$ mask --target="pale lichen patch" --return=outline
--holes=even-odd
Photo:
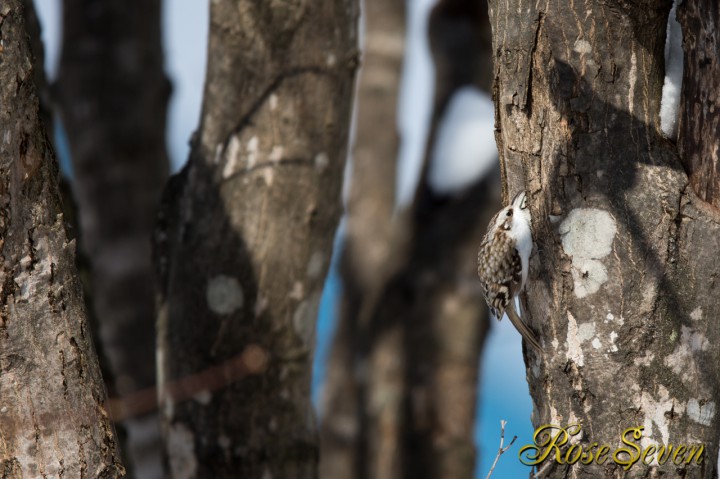
[[[283,146],[278,145],[274,145],[272,149],[269,156],[269,160],[276,163],[281,161],[283,158],[284,150]]]
[[[259,140],[257,136],[253,136],[248,142],[246,149],[246,156],[247,154],[246,163],[246,168],[249,169],[253,168],[257,162],[258,157],[259,153]]]
[[[307,266],[307,276],[312,279],[318,278],[322,272],[325,262],[325,256],[323,252],[319,251],[315,251],[311,256]]]
[[[592,45],[586,40],[582,39],[578,39],[574,44],[574,51],[581,54],[588,54],[592,52]]]
[[[686,410],[688,416],[694,421],[705,426],[710,426],[715,415],[716,405],[714,401],[702,402],[692,397],[688,402]]]
[[[241,147],[241,143],[237,136],[233,135],[230,140],[227,151],[226,158],[226,162],[223,169],[222,175],[225,180],[234,174],[236,170]]]
[[[305,295],[305,289],[303,283],[299,281],[295,281],[292,289],[289,294],[289,298],[297,300],[303,299]]]
[[[212,393],[208,390],[201,390],[193,396],[194,400],[202,405],[206,406],[211,403],[212,397]]]
[[[618,348],[614,341],[618,338],[618,334],[614,331],[611,331],[610,336],[609,334],[610,340],[610,348],[609,352],[618,352]]]
[[[680,338],[674,351],[666,357],[664,363],[668,367],[676,374],[685,377],[689,375],[697,375],[698,371],[697,368],[698,362],[696,357],[698,353],[705,351],[710,347],[708,339],[700,332],[694,331],[690,328],[682,325]]]
[[[318,154],[317,154],[314,159],[315,168],[319,171],[323,171],[328,167],[329,163],[329,158],[327,154],[323,152],[322,152]]]
[[[691,312],[690,317],[692,320],[697,321],[701,320],[703,317],[703,312],[702,308],[698,306],[698,307]]]
[[[243,292],[239,282],[236,278],[224,275],[219,275],[210,279],[207,284],[206,293],[206,299],[210,310],[218,314],[229,314],[241,308],[244,302]]]
[[[572,361],[579,367],[584,366],[584,357],[581,345],[581,341],[579,335],[577,322],[571,313],[568,310],[567,314],[568,318],[567,339],[567,359]]]
[[[611,253],[613,241],[617,232],[616,222],[608,212],[599,209],[589,208],[578,208],[573,210],[559,226],[559,232],[562,238],[562,243],[565,254],[571,258],[574,284],[574,292],[577,298],[582,298],[597,292],[602,285],[608,280],[607,270],[600,260]]]
[[[182,479],[192,479],[196,477],[198,465],[195,453],[194,435],[188,427],[181,423],[171,424],[168,432],[167,443],[167,447],[168,459],[173,478]]]
[[[314,343],[315,335],[315,328],[321,295],[320,293],[315,293],[299,304],[293,315],[293,326],[296,333],[302,340],[305,345],[309,347]]]
[[[578,326],[578,337],[581,342],[588,341],[592,339],[595,335],[596,331],[596,325],[593,321],[588,323],[583,323]]]
[[[680,413],[684,412],[684,407],[671,398],[668,391],[663,385],[658,386],[658,395],[657,399],[653,397],[651,393],[647,391],[643,391],[640,396],[640,406],[645,415],[643,426],[645,427],[644,435],[641,443],[645,447],[650,444],[655,443],[669,444],[669,423],[672,413]],[[653,439],[654,431],[653,424],[660,434],[660,438]]]

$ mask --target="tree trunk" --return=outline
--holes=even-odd
[[[495,58],[495,98],[499,145],[506,197],[525,189],[532,214],[535,255],[531,257],[524,316],[539,333],[546,353],[525,352],[536,426],[581,424],[582,432],[572,440],[589,448],[592,443],[607,444],[612,450],[624,446],[621,436],[629,428],[641,428],[642,439],[629,437],[638,447],[705,444],[702,464],[659,460],[657,450],[645,466],[641,459],[626,471],[623,463],[634,457],[621,453],[619,465],[609,456],[604,464],[554,464],[547,477],[684,477],[717,477],[718,417],[715,413],[719,386],[720,352],[713,345],[720,340],[720,326],[713,316],[720,243],[720,215],[692,191],[675,146],[660,135],[659,116],[663,71],[663,49],[670,2],[664,1],[537,4],[523,0],[490,2]],[[531,462],[536,451],[528,450],[524,459]],[[717,141],[717,131],[708,131],[708,136]]]
[[[437,137],[451,98],[461,87],[488,88],[491,76],[490,30],[485,3],[471,0],[442,0],[433,8],[429,22],[429,39],[435,70],[435,94],[423,170],[412,211],[413,220],[411,254],[401,276],[406,289],[413,291],[412,295],[395,291],[407,301],[393,314],[404,314],[406,334],[409,394],[408,401],[409,426],[405,440],[406,478],[474,478],[477,455],[474,442],[476,417],[479,359],[488,329],[488,312],[477,277],[476,252],[486,226],[499,207],[497,168],[462,191],[444,194],[433,191],[428,178],[431,161],[440,169],[445,157],[433,157]]]
[[[397,157],[397,136],[393,127],[401,65],[404,15],[403,2],[367,2],[365,16],[367,46],[360,83],[358,129],[354,158],[346,244],[342,264],[343,286],[343,310],[328,377],[323,465],[325,477],[391,478],[406,477],[472,478],[476,461],[473,439],[479,354],[485,333],[487,313],[476,278],[475,251],[485,225],[496,208],[490,178],[453,197],[433,194],[427,183],[427,170],[435,134],[449,100],[459,86],[477,85],[490,78],[489,49],[468,48],[489,36],[486,11],[475,1],[443,1],[433,12],[430,22],[430,37],[436,68],[436,90],[424,171],[411,212],[394,213],[394,164],[387,159]],[[385,80],[379,88],[377,78]]]
[[[160,393],[168,460],[173,477],[284,477],[311,478],[317,475],[317,448],[315,424],[310,399],[310,379],[316,315],[340,212],[340,189],[346,155],[355,70],[357,66],[357,5],[351,1],[281,3],[221,0],[212,2],[208,67],[201,127],[192,147],[190,162],[168,189],[156,248],[161,284],[159,327]]]
[[[718,85],[720,77],[720,2],[716,0],[689,0],[681,3],[678,8],[677,15],[683,31],[684,66],[679,125],[678,150],[693,189],[700,199],[720,209],[720,132],[720,97]]]
[[[22,1],[6,0],[0,8],[0,112],[0,196],[2,203],[0,218],[0,247],[2,251],[0,325],[0,476],[11,478],[26,478],[43,476],[116,478],[124,473],[119,461],[113,427],[105,409],[106,394],[87,326],[82,290],[76,275],[74,243],[67,240],[59,199],[57,166],[39,115],[30,42],[24,23]]]
[[[343,285],[343,294],[338,325],[323,393],[321,440],[321,477],[327,479],[364,477],[365,473],[378,479],[382,479],[399,464],[395,446],[401,432],[399,428],[402,386],[401,338],[390,331],[386,342],[378,341],[369,368],[373,376],[368,385],[354,374],[358,350],[367,346],[358,334],[363,333],[373,302],[377,300],[395,263],[391,258],[393,227],[392,218],[395,202],[396,163],[399,141],[396,125],[396,115],[405,41],[405,1],[367,0],[363,3],[364,47],[358,90],[355,141],[353,148],[346,229],[340,267]],[[381,367],[385,371],[374,374]],[[372,399],[382,395],[382,400]]]
[[[111,1],[65,0],[63,7],[63,47],[56,90],[70,146],[73,165],[73,191],[78,205],[82,248],[90,263],[89,294],[98,324],[102,352],[110,365],[110,390],[123,397],[155,386],[155,317],[151,239],[160,198],[169,168],[165,145],[166,108],[170,89],[163,71],[159,0]],[[115,412],[127,431],[128,467],[140,479],[161,477],[161,443],[158,419],[153,400],[142,412],[125,408]]]

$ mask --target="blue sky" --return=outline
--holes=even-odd
[[[481,460],[478,465],[477,478],[485,477],[497,451],[501,420],[506,420],[506,443],[516,434],[518,439],[512,449],[502,457],[493,478],[527,477],[529,469],[517,460],[517,452],[521,446],[531,442],[532,428],[530,421],[532,406],[527,387],[519,335],[505,319],[500,323],[494,322],[483,354],[479,397],[480,405],[476,434]],[[207,2],[195,0],[174,0],[164,4],[163,28],[166,56],[166,69],[173,83],[173,94],[169,109],[167,142],[174,169],[178,169],[186,160],[189,151],[188,140],[198,124],[204,78],[208,21]],[[430,110],[430,100],[433,87],[431,62],[423,29],[432,0],[414,0],[409,3],[408,44],[399,110],[398,124],[404,140],[399,159],[398,203],[403,204],[411,197],[417,180]],[[313,384],[315,398],[321,387],[336,314],[336,303],[342,288],[334,267],[329,274],[321,304],[317,330],[318,334]],[[51,78],[55,77],[60,41],[60,2],[56,0],[35,0],[43,27],[43,37],[46,47],[46,67]],[[481,107],[483,118],[457,118],[455,122],[472,121],[483,133],[469,132],[467,152],[475,156],[480,149],[492,157],[496,149],[492,137],[492,108]],[[456,122],[450,131],[460,131],[465,125]],[[61,158],[66,160],[67,154],[59,151]],[[62,141],[58,149],[63,150]]]

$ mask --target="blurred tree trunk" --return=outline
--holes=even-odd
[[[399,466],[397,445],[401,432],[400,428],[402,391],[402,337],[398,335],[397,328],[390,328],[371,344],[367,343],[367,323],[388,276],[397,262],[390,258],[393,229],[392,217],[395,199],[396,164],[399,143],[396,115],[405,41],[405,0],[366,0],[363,5],[364,47],[357,95],[355,140],[353,149],[346,229],[340,267],[343,285],[341,315],[333,345],[323,395],[321,438],[321,477],[325,479],[367,477],[384,478]],[[369,357],[367,382],[355,375],[358,349],[363,349],[363,357]]]
[[[642,444],[706,444],[703,464],[636,464],[627,474],[631,477],[717,477],[719,417],[716,413],[720,362],[720,323],[715,319],[720,242],[720,214],[710,205],[717,201],[714,190],[689,181],[683,166],[708,144],[717,144],[719,131],[707,117],[688,111],[693,93],[713,85],[702,94],[717,98],[718,68],[703,71],[716,76],[691,75],[703,66],[703,55],[691,38],[708,38],[702,30],[685,31],[686,65],[683,90],[685,98],[680,137],[699,130],[703,135],[683,144],[680,158],[676,145],[661,136],[658,117],[663,80],[663,51],[670,1],[614,2],[570,5],[562,1],[541,5],[524,0],[490,3],[494,36],[497,136],[507,190],[526,189],[532,213],[536,254],[531,262],[524,312],[540,335],[546,351],[542,358],[529,350],[526,357],[536,424],[583,424],[582,444],[598,443],[621,447],[620,436],[629,427],[644,427]],[[604,464],[557,466],[545,477],[628,477],[610,459]],[[680,17],[686,29],[709,15],[697,2],[688,0]],[[716,171],[704,178],[717,182]]]
[[[38,45],[35,28],[26,29],[21,0],[6,0],[0,7],[0,158],[0,249],[2,255],[0,321],[0,475],[7,478],[54,477],[119,477],[123,475],[112,424],[105,410],[106,393],[87,326],[82,290],[76,272],[74,242],[68,241],[59,200],[57,165],[41,120],[35,80],[41,76],[36,70],[43,62],[33,62],[31,43]],[[26,2],[27,18],[34,18],[31,2]]]
[[[410,297],[401,289],[395,294],[407,298],[396,314],[405,311],[404,319],[407,332],[410,418],[406,441],[406,478],[474,478],[477,457],[474,441],[480,356],[488,329],[488,312],[477,277],[477,248],[491,218],[500,207],[497,168],[464,190],[444,196],[433,191],[428,182],[431,161],[441,166],[445,158],[433,156],[436,138],[450,101],[460,88],[471,86],[487,90],[492,72],[490,30],[486,3],[472,0],[442,0],[433,8],[429,21],[430,47],[435,68],[435,92],[422,174],[413,205],[412,254],[403,272],[405,288],[409,285],[414,294]]]
[[[115,0],[99,2],[92,0],[65,0],[63,4],[63,45],[56,90],[70,146],[73,168],[73,190],[78,206],[82,248],[90,263],[91,271],[87,287],[98,324],[102,353],[109,363],[109,389],[122,397],[155,386],[155,317],[151,239],[160,198],[169,168],[165,144],[166,109],[170,88],[164,73],[159,0]],[[136,477],[146,479],[161,477],[161,443],[157,413],[146,414],[147,404],[144,416],[133,410],[120,410],[120,418],[127,431],[128,466]]]
[[[310,378],[316,316],[340,212],[340,192],[346,155],[357,57],[357,5],[352,1],[290,3],[221,0],[212,2],[208,68],[200,130],[193,144],[189,163],[167,190],[158,236],[157,257],[161,283],[159,327],[160,391],[167,455],[172,477],[255,478],[280,477],[315,478],[318,454],[314,416],[310,400]]]
[[[475,454],[473,440],[479,355],[486,329],[486,312],[475,270],[476,249],[487,221],[497,208],[492,177],[455,196],[438,197],[427,186],[427,170],[435,134],[450,97],[460,86],[488,84],[490,78],[489,25],[484,4],[465,0],[440,2],[430,18],[430,37],[436,69],[436,89],[424,170],[411,212],[394,213],[395,164],[398,142],[394,126],[403,50],[405,2],[366,1],[366,47],[359,89],[357,131],[348,213],[346,244],[341,267],[343,278],[343,309],[327,378],[322,459],[324,477],[392,478],[405,477],[471,478],[474,474]]]

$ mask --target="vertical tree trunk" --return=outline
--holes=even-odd
[[[91,265],[89,294],[98,323],[102,352],[108,361],[111,374],[110,388],[122,397],[155,386],[155,323],[151,239],[161,193],[169,168],[165,145],[166,109],[170,86],[163,72],[159,0],[111,1],[65,0],[63,7],[63,46],[56,91],[69,141],[73,165],[73,191],[78,205],[82,247]],[[138,415],[134,410],[122,410],[120,418],[127,431],[128,467],[140,478],[161,477],[161,443],[157,413]]]
[[[407,478],[474,478],[477,455],[474,442],[476,415],[479,359],[488,329],[488,311],[477,279],[476,250],[487,224],[499,207],[499,190],[497,186],[497,168],[461,192],[445,195],[433,191],[428,180],[431,161],[440,168],[446,158],[433,156],[436,138],[452,97],[462,87],[488,88],[491,77],[490,27],[485,3],[472,0],[442,0],[433,8],[429,21],[429,39],[435,70],[435,92],[423,171],[413,207],[413,251],[403,273],[414,294],[399,311],[411,311],[404,316],[407,333],[410,418],[405,447]]]
[[[340,187],[346,155],[355,70],[357,65],[357,6],[353,1],[307,2],[295,3],[221,0],[212,2],[208,69],[200,131],[195,140],[188,166],[171,183],[158,239],[157,257],[161,280],[159,340],[161,402],[168,460],[173,477],[255,478],[278,477],[312,478],[317,475],[317,449],[315,425],[310,400],[310,373],[317,311],[340,211]]]
[[[718,417],[715,413],[719,387],[720,352],[714,346],[720,339],[720,324],[714,319],[720,224],[720,215],[690,189],[675,147],[661,136],[658,117],[663,79],[663,47],[670,2],[664,1],[537,4],[523,0],[490,3],[494,36],[497,136],[507,193],[525,190],[529,196],[536,252],[531,261],[524,315],[539,333],[546,353],[525,352],[536,426],[582,424],[582,435],[575,439],[587,446],[594,442],[620,448],[622,432],[632,427],[644,427],[639,445],[705,444],[703,464],[650,461],[633,465],[626,474],[631,477],[717,477]],[[555,465],[547,477],[622,477],[624,468],[610,459],[604,464]],[[717,132],[707,131],[711,141],[717,141]],[[696,121],[687,114],[682,121]]]
[[[469,478],[474,474],[475,452],[473,441],[478,359],[486,328],[486,308],[482,300],[473,258],[485,224],[496,209],[490,181],[482,182],[453,197],[438,197],[427,186],[427,168],[436,130],[449,99],[458,87],[490,82],[489,49],[472,49],[484,35],[489,40],[486,11],[476,2],[444,1],[435,9],[429,26],[438,80],[424,171],[412,211],[393,215],[395,175],[388,159],[397,157],[397,136],[393,128],[401,63],[404,14],[402,2],[367,2],[365,19],[367,46],[360,86],[357,142],[353,159],[352,189],[348,209],[348,229],[343,261],[343,312],[328,378],[328,410],[324,430],[323,473],[328,477],[390,478],[405,477]]]
[[[679,125],[678,150],[692,187],[698,197],[720,209],[720,132],[720,97],[718,85],[720,77],[720,3],[716,0],[689,0],[681,3],[676,14],[683,30],[684,66]]]
[[[364,471],[371,471],[372,476],[382,479],[384,473],[375,466],[383,464],[392,469],[397,452],[391,445],[399,433],[397,421],[401,414],[386,402],[371,399],[379,393],[391,394],[399,388],[397,381],[403,378],[397,370],[401,365],[393,356],[398,350],[397,338],[384,346],[390,355],[379,353],[371,361],[391,361],[390,373],[380,380],[380,392],[365,387],[363,380],[354,374],[363,316],[367,316],[369,303],[385,282],[392,263],[390,256],[393,214],[395,202],[395,172],[399,139],[395,126],[398,94],[405,41],[405,1],[368,0],[364,2],[363,19],[365,41],[358,90],[356,125],[344,245],[340,264],[343,286],[343,294],[337,331],[328,365],[328,373],[323,392],[321,439],[320,476],[327,479],[362,477]],[[376,439],[373,443],[364,442],[368,435]]]
[[[92,477],[113,478],[123,476],[123,469],[119,462],[113,427],[104,408],[106,395],[87,326],[82,291],[76,276],[74,242],[68,242],[59,201],[57,166],[40,119],[29,38],[25,29],[21,0],[6,0],[0,7],[0,196],[0,246],[2,255],[0,321],[0,475],[10,478],[51,477]]]
[[[399,464],[396,445],[401,433],[400,429],[402,390],[402,337],[390,328],[384,339],[378,339],[370,356],[368,370],[371,376],[366,382],[354,374],[358,351],[369,346],[365,341],[368,316],[396,262],[391,257],[395,195],[396,167],[399,139],[396,127],[396,115],[405,41],[405,1],[367,0],[363,3],[364,47],[358,91],[356,125],[345,237],[341,265],[343,292],[339,322],[328,367],[328,374],[325,385],[321,437],[321,477],[328,479],[363,477],[367,474],[378,479],[386,478]]]

